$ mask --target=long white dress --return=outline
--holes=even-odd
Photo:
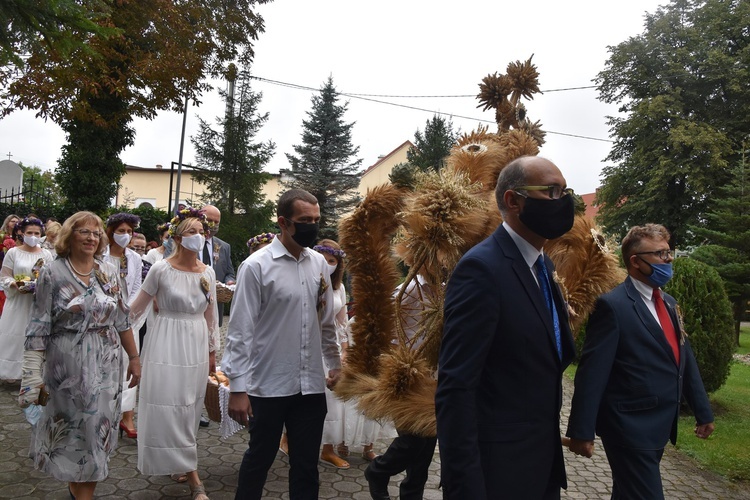
[[[141,357],[142,371],[138,409],[138,469],[146,475],[166,475],[197,470],[197,435],[209,369],[209,348],[212,352],[219,346],[219,338],[215,296],[215,273],[209,265],[202,273],[181,271],[173,268],[169,260],[162,260],[152,266],[131,309],[131,317],[137,317],[147,313],[155,296],[159,306],[158,314],[145,339]],[[210,290],[210,303],[202,283]]]
[[[142,262],[140,256],[135,252],[126,248],[124,253],[125,261],[124,267],[121,258],[113,256],[109,254],[109,247],[106,248],[103,258],[117,269],[128,305],[132,304],[138,294],[142,284]],[[122,397],[121,408],[122,412],[135,410],[137,393],[137,386],[129,387],[129,381],[127,378],[127,369],[129,361],[127,354],[122,347],[121,358],[123,364]],[[140,351],[138,331],[145,320],[145,318],[137,323],[132,324],[136,349]]]
[[[345,403],[336,396],[330,389],[326,389],[325,392],[327,407],[327,412],[323,429],[322,444],[337,444],[344,441],[344,411]],[[334,300],[334,311],[336,311],[336,327],[337,341],[340,347],[342,342],[346,342],[346,325],[347,321],[346,310],[346,293],[343,284],[337,290],[333,290]]]
[[[21,379],[23,354],[26,331],[30,318],[34,294],[30,293],[20,293],[17,288],[10,286],[14,281],[13,276],[21,274],[32,277],[32,269],[41,257],[46,265],[55,259],[48,250],[40,249],[36,252],[27,252],[18,247],[10,248],[2,263],[3,271],[2,286],[6,296],[6,300],[0,320],[0,379]]]

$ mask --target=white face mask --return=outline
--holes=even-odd
[[[195,235],[182,237],[181,241],[181,245],[186,249],[197,253],[201,252],[205,244],[205,237],[200,234],[193,234]]]
[[[328,264],[327,262],[327,264],[329,267],[329,274],[332,275],[336,270],[338,266],[338,264],[334,265]]]
[[[29,246],[32,247],[36,247],[40,242],[41,238],[37,236],[28,235],[24,235],[24,243]]]
[[[115,243],[119,246],[123,248],[127,247],[130,242],[132,235],[128,233],[115,233],[113,236]]]

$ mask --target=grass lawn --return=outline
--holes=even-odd
[[[696,459],[702,466],[734,480],[750,481],[750,366],[736,361],[732,363],[730,374],[724,386],[709,396],[714,410],[716,429],[708,440],[697,439],[694,434],[695,419],[691,416],[682,416],[679,423],[677,448]],[[750,328],[742,328],[740,336],[740,345],[736,352],[740,354],[750,354]],[[576,365],[571,365],[564,374],[573,380],[575,375]]]
[[[710,396],[715,416],[716,430],[708,440],[697,439],[693,433],[695,421],[691,416],[684,416],[680,419],[677,448],[698,460],[702,465],[731,479],[750,481],[750,366],[734,361],[726,384]],[[738,353],[750,353],[750,328],[742,328]]]

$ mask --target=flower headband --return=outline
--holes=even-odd
[[[170,236],[174,236],[178,225],[186,219],[189,218],[197,218],[203,226],[205,232],[208,230],[208,225],[205,214],[198,209],[191,207],[186,207],[178,212],[169,223],[170,224],[169,231]]]
[[[262,244],[269,243],[277,236],[273,233],[263,233],[250,238],[247,242],[247,247],[251,250]]]
[[[106,227],[114,226],[124,222],[131,226],[133,229],[137,229],[140,225],[141,219],[136,215],[129,213],[121,212],[109,216],[105,223]]]
[[[36,218],[27,218],[22,219],[15,224],[15,230],[21,230],[21,233],[28,226],[38,226],[44,229],[44,225],[40,219]]]
[[[166,222],[157,226],[157,232],[159,233],[163,233],[161,232],[165,231],[169,230],[171,226],[170,222]]]
[[[346,253],[342,250],[333,248],[328,246],[317,245],[313,247],[313,250],[317,251],[321,253],[326,253],[342,259],[346,257]]]

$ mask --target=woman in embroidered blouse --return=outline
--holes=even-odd
[[[131,309],[131,319],[145,316],[155,297],[159,306],[155,322],[149,328],[143,349],[143,377],[138,409],[140,437],[138,441],[138,468],[145,475],[186,475],[194,500],[208,500],[197,471],[197,435],[209,371],[215,371],[215,352],[219,344],[218,318],[215,297],[216,283],[214,269],[198,261],[198,252],[202,250],[205,240],[204,233],[207,228],[204,215],[196,209],[185,208],[172,221],[170,231],[175,242],[175,249],[172,255],[152,266]]]
[[[33,296],[32,284],[20,286],[14,277],[24,275],[30,280],[35,280],[42,266],[53,260],[53,255],[39,246],[43,224],[41,220],[25,218],[16,224],[24,236],[23,243],[10,249],[4,259],[0,276],[0,281],[7,298],[0,321],[0,379],[20,380],[26,328],[30,318]]]
[[[130,305],[138,294],[142,283],[142,261],[139,255],[127,247],[133,235],[134,230],[138,228],[140,223],[140,218],[133,214],[123,212],[111,215],[105,223],[107,236],[109,244],[104,253],[105,259],[117,268],[127,304]],[[120,430],[125,432],[129,438],[138,438],[134,420],[134,410],[136,402],[137,388],[128,388],[127,380],[123,380],[122,407],[122,420],[119,425]],[[137,333],[142,324],[132,324],[133,331]],[[139,339],[136,335],[136,344]]]
[[[19,402],[22,407],[39,403],[40,387],[44,387],[49,396],[32,436],[31,452],[37,468],[59,480],[69,482],[71,496],[79,500],[92,499],[97,482],[107,478],[109,454],[117,447],[117,423],[120,417],[121,369],[121,344],[127,353],[130,384],[134,386],[140,378],[140,364],[115,268],[100,259],[107,242],[100,217],[90,212],[78,212],[66,220],[56,243],[58,258],[41,269],[37,283],[31,318],[26,334],[22,381]]]

